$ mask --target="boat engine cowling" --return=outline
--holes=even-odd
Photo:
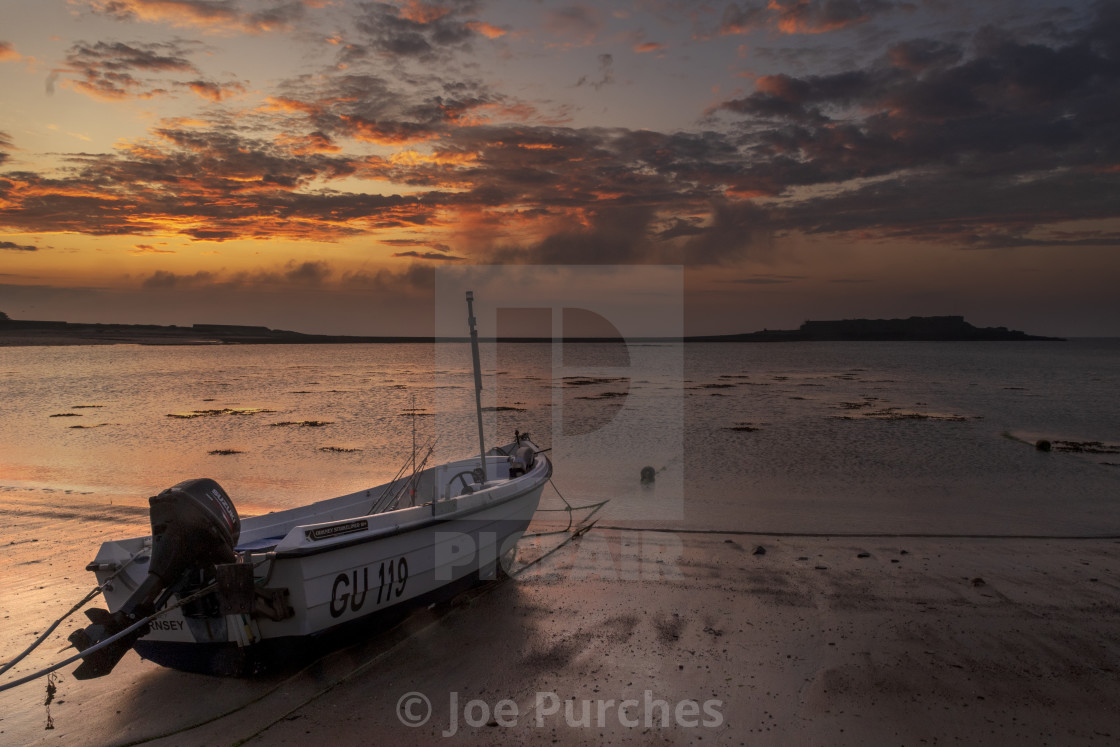
[[[229,497],[217,482],[207,477],[180,482],[149,499],[152,534],[152,548],[147,577],[116,613],[94,608],[86,612],[92,624],[71,634],[68,639],[81,652],[121,632],[164,606],[171,595],[183,592],[191,584],[198,585],[198,579],[212,576],[214,564],[236,562],[235,548],[240,535],[240,519]],[[149,630],[144,626],[86,657],[74,673],[77,680],[107,675],[135,642]]]
[[[149,499],[153,542],[149,573],[157,575],[170,585],[188,566],[205,567],[236,560],[235,548],[240,535],[240,519],[229,497],[217,482],[206,477],[182,482]]]

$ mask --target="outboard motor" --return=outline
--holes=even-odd
[[[214,564],[236,562],[235,548],[240,534],[240,519],[229,497],[217,482],[206,477],[182,482],[149,499],[152,534],[152,550],[148,576],[120,609],[112,613],[102,609],[93,609],[86,612],[92,623],[86,628],[74,631],[68,639],[80,652],[120,632],[163,607],[172,594],[182,594],[193,581],[212,577]],[[87,657],[74,672],[76,679],[88,679],[108,674],[135,642],[150,630],[145,626]]]

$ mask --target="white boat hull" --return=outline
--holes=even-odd
[[[242,519],[239,549],[243,562],[254,564],[255,586],[285,590],[292,615],[280,620],[254,614],[220,614],[216,604],[176,607],[151,623],[151,630],[133,645],[142,657],[176,668],[219,674],[247,674],[265,668],[277,659],[297,656],[348,632],[396,620],[416,606],[438,600],[478,580],[494,578],[531,521],[553,467],[542,455],[524,475],[509,478],[509,459],[503,454],[487,457],[487,474],[493,478],[470,493],[461,492],[468,479],[456,477],[480,465],[478,457],[431,468],[420,474],[414,506],[378,513],[365,513],[385,492],[398,490],[403,481],[287,511]],[[111,612],[121,607],[147,575],[151,538],[137,538],[104,543],[91,566],[102,582],[130,558],[134,558],[104,592]]]

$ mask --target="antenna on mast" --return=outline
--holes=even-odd
[[[473,313],[473,302],[474,298],[473,291],[468,290],[465,295],[468,307],[468,322],[471,340],[476,394],[476,408],[481,464],[483,483],[487,482],[486,465],[486,451],[484,443],[484,438],[481,403],[482,381],[481,368],[478,343],[478,335],[475,317]]]

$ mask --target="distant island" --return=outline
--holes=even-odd
[[[685,339],[691,342],[796,342],[819,341],[1065,341],[1061,338],[1031,335],[1004,327],[979,328],[965,321],[964,316],[941,316],[923,317],[914,316],[904,319],[849,319],[833,321],[806,321],[796,330],[765,330],[757,332],[714,336],[694,336]]]
[[[25,345],[147,344],[152,345],[247,344],[427,343],[440,342],[467,342],[468,337],[364,336],[308,334],[259,326],[211,324],[195,324],[191,326],[81,323],[10,319],[0,313],[0,346]],[[858,319],[830,321],[807,321],[797,330],[771,330],[729,335],[686,336],[683,342],[806,342],[829,341],[1060,341],[1064,338],[1036,336],[1002,327],[978,328],[965,321],[961,315],[882,320]],[[616,338],[565,337],[568,342],[622,341]],[[550,338],[501,338],[505,342],[551,342]],[[671,338],[641,338],[628,340],[634,342],[667,341]]]

